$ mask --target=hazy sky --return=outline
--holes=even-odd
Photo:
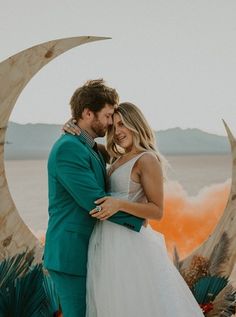
[[[155,130],[172,128],[178,126],[185,128],[198,128],[210,132],[226,135],[221,119],[224,118],[236,135],[236,0],[230,0],[109,0],[91,1],[69,0],[48,0],[34,1],[30,0],[12,1],[0,0],[0,36],[1,42],[0,57],[1,61],[22,50],[43,42],[60,38],[84,35],[111,36],[111,40],[92,43],[75,48],[59,57],[46,66],[32,79],[19,98],[11,117],[12,121],[23,123],[33,122],[62,123],[70,116],[68,102],[74,90],[87,79],[103,77],[108,84],[117,88],[122,101],[131,101],[140,107]]]

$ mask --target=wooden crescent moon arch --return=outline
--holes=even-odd
[[[187,257],[181,261],[182,267],[183,269],[187,267],[190,263],[194,255],[201,255],[208,258],[212,255],[214,247],[218,244],[224,234],[226,234],[229,241],[229,248],[227,254],[227,258],[223,267],[222,268],[222,275],[226,276],[230,276],[236,262],[236,140],[224,120],[223,121],[228,137],[231,146],[232,160],[232,178],[231,189],[227,204],[225,208],[224,212],[217,225],[213,233],[204,241],[202,245],[197,248]]]
[[[20,94],[26,85],[37,72],[44,66],[56,57],[74,47],[87,43],[100,40],[109,39],[104,37],[91,37],[83,36],[56,40],[44,43],[25,50],[15,55],[0,63],[0,83],[1,87],[0,98],[0,261],[5,258],[27,250],[33,250],[36,262],[40,262],[43,249],[38,239],[32,233],[21,218],[14,203],[9,191],[5,173],[4,162],[4,144],[7,125],[11,112]],[[236,255],[236,152],[236,141],[234,137],[224,121],[225,126],[231,146],[233,162],[231,190],[226,208],[221,218],[214,231],[202,245],[191,253],[188,257],[181,261],[183,268],[188,266],[192,258],[195,254],[199,254],[209,257],[212,253],[214,248],[220,240],[223,234],[226,232],[230,241],[228,258],[224,270],[224,275],[230,275],[235,263]]]
[[[4,145],[7,126],[10,115],[17,99],[26,85],[37,72],[56,57],[69,50],[75,47],[91,42],[108,39],[107,37],[100,37],[83,36],[77,37],[61,39],[46,42],[22,51],[0,63],[0,85],[1,89],[0,94],[0,261],[8,256],[12,256],[18,253],[28,250],[34,252],[36,262],[41,262],[42,248],[39,241],[29,229],[20,216],[9,191],[5,173],[4,162]]]

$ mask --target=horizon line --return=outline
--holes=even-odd
[[[177,129],[184,130],[197,130],[201,131],[205,133],[219,136],[223,137],[227,137],[227,133],[225,130],[225,135],[219,134],[220,133],[206,131],[200,128],[195,127],[191,127],[185,128],[179,126],[175,126],[177,127],[173,127],[164,129],[157,130],[153,129],[154,132],[157,132],[171,130]],[[55,125],[63,126],[63,123],[52,123],[40,122],[34,123],[30,122],[26,123],[22,123],[14,121],[9,120],[8,123],[11,123],[21,125]]]

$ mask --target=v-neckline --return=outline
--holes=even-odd
[[[118,167],[113,170],[111,174],[108,174],[108,177],[111,177],[113,174],[114,173],[120,168],[125,165],[129,162],[133,160],[133,159],[137,157],[141,154],[147,151],[142,151],[144,152],[140,152],[140,153],[136,155],[132,158],[128,160],[122,164],[118,166]],[[119,161],[119,158],[118,159]],[[115,165],[115,162],[114,163]]]

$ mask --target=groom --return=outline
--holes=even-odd
[[[58,139],[52,149],[48,161],[49,210],[49,219],[44,252],[44,266],[48,271],[54,283],[59,296],[62,309],[63,317],[85,317],[86,309],[86,274],[88,243],[95,224],[97,220],[89,215],[89,211],[95,208],[95,200],[108,195],[105,190],[106,178],[105,162],[101,154],[98,150],[94,138],[104,136],[108,128],[112,123],[112,117],[115,106],[118,102],[118,95],[115,89],[106,86],[103,80],[90,80],[75,91],[70,101],[72,116],[76,119],[81,131],[80,135],[65,134]],[[143,219],[130,215],[121,211],[109,218],[111,221],[137,231],[142,227]]]

